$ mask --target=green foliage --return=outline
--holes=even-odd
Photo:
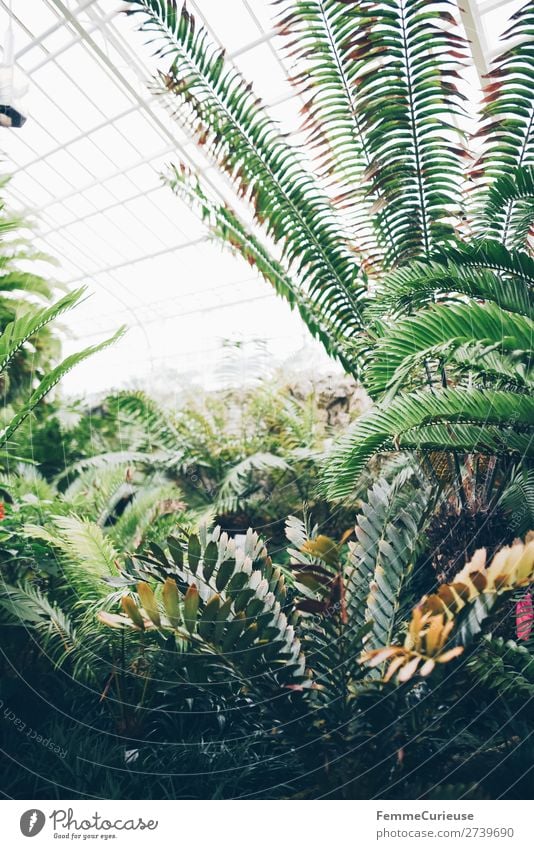
[[[303,128],[312,154],[312,169],[306,171],[299,153],[284,140],[253,93],[188,12],[165,0],[137,0],[129,11],[142,15],[141,28],[163,43],[159,53],[171,67],[160,76],[163,87],[177,105],[174,115],[231,178],[240,197],[249,202],[262,233],[253,234],[232,209],[213,198],[201,180],[182,166],[174,167],[166,181],[194,206],[214,233],[250,262],[294,306],[329,351],[362,380],[372,397],[382,402],[373,414],[375,429],[389,432],[383,407],[398,400],[412,420],[412,390],[426,390],[422,405],[436,425],[429,429],[425,420],[413,421],[414,437],[405,441],[395,422],[391,443],[491,452],[504,447],[495,431],[518,419],[510,441],[513,454],[522,448],[524,401],[513,411],[516,394],[531,392],[533,262],[528,252],[532,212],[532,130],[530,117],[531,13],[528,5],[516,13],[506,35],[504,53],[493,61],[478,132],[484,144],[476,165],[467,171],[462,164],[470,159],[456,126],[464,120],[459,74],[468,49],[449,4],[402,0],[383,3],[285,2],[277,24],[294,60],[293,81],[305,99]],[[342,445],[329,466],[326,485],[331,496],[346,495],[350,488],[344,481],[361,468]],[[505,421],[482,425],[482,399],[471,391],[486,388],[508,394]],[[367,460],[387,440],[365,438]],[[468,176],[474,183],[467,205],[462,195],[462,180]],[[336,202],[345,210],[346,229],[337,225]],[[277,258],[263,236],[284,246]],[[495,406],[490,393],[485,404],[491,420]],[[345,250],[344,235],[355,256]]]
[[[534,134],[530,112],[532,103],[531,81],[533,54],[531,35],[534,17],[531,5],[527,3],[512,15],[511,24],[505,34],[507,48],[495,60],[490,71],[482,114],[482,123],[478,133],[484,143],[484,151],[475,166],[475,176],[482,176],[485,186],[493,180],[498,180],[514,174],[519,167],[532,166],[534,162]],[[512,217],[507,213],[501,221],[500,239],[507,245]]]
[[[354,570],[350,578],[351,596],[348,606],[352,621],[359,622],[367,586],[369,590],[365,603],[364,619],[373,623],[372,628],[364,643],[367,648],[375,648],[389,644],[398,625],[401,615],[405,613],[407,590],[418,552],[421,548],[424,529],[430,513],[431,487],[424,480],[415,485],[409,476],[401,472],[390,485],[383,479],[379,479],[369,491],[356,522],[356,544],[350,544],[350,562]]]
[[[324,475],[328,497],[338,498],[351,492],[365,464],[374,453],[416,448],[424,450],[441,449],[471,451],[475,445],[482,453],[514,455],[519,459],[532,457],[532,434],[534,418],[534,403],[531,397],[510,392],[472,389],[442,389],[432,393],[422,390],[397,397],[388,404],[378,405],[360,419],[340,442],[336,451],[329,460]]]
[[[263,689],[283,686],[302,687],[309,686],[299,641],[294,631],[295,615],[289,613],[286,603],[287,590],[282,572],[273,565],[257,535],[250,530],[243,540],[232,539],[216,528],[208,533],[202,529],[199,537],[192,535],[182,543],[174,537],[169,538],[167,554],[154,545],[150,556],[134,561],[136,574],[164,581],[160,602],[149,583],[141,579],[136,586],[140,607],[128,596],[123,596],[123,608],[129,619],[101,612],[100,617],[104,623],[119,627],[128,624],[142,630],[155,628],[161,633],[172,632],[192,650],[206,655],[205,672],[209,675],[210,665],[226,667],[228,673],[238,678],[245,675],[248,688],[259,692]]]
[[[233,181],[239,194],[251,203],[256,218],[272,241],[281,244],[285,263],[300,279],[304,278],[311,298],[321,297],[324,312],[347,338],[361,324],[357,302],[363,288],[358,280],[358,270],[340,235],[342,227],[323,192],[305,166],[303,156],[287,142],[256,96],[233,67],[226,65],[223,52],[209,42],[206,31],[196,28],[193,17],[185,7],[179,12],[176,5],[159,0],[136,0],[128,9],[128,14],[143,13],[141,28],[161,43],[160,52],[171,62],[168,71],[160,76],[164,90],[175,96],[174,116],[181,120]]]
[[[40,421],[42,397],[68,369],[100,346],[69,358],[47,375],[2,433],[11,466],[2,478],[1,560],[8,583],[1,606],[6,617],[5,686],[21,714],[37,691],[51,707],[46,720],[60,741],[65,736],[64,716],[83,720],[68,739],[86,768],[52,764],[42,751],[23,752],[30,780],[13,768],[5,791],[33,799],[51,789],[39,769],[82,796],[160,795],[165,797],[438,798],[526,794],[532,724],[525,708],[532,692],[531,645],[512,642],[505,600],[533,584],[533,541],[498,549],[507,538],[530,531],[532,515],[532,338],[533,332],[531,42],[533,19],[530,5],[515,13],[501,56],[493,63],[481,113],[479,160],[466,170],[459,71],[469,49],[456,26],[454,4],[416,0],[283,2],[277,26],[291,56],[293,81],[304,98],[303,129],[310,156],[291,144],[232,63],[174,0],[136,0],[129,4],[165,65],[157,83],[176,118],[233,185],[245,219],[181,164],[172,165],[163,180],[200,215],[211,232],[250,264],[299,312],[313,334],[368,390],[375,404],[353,424],[324,462],[331,438],[340,434],[319,394],[264,381],[254,389],[236,386],[169,409],[140,392],[121,392],[89,410],[78,409],[74,426],[54,406],[54,421]],[[11,364],[82,293],[72,293],[52,307],[13,314],[0,341],[0,363]],[[46,298],[48,292],[38,280],[5,273],[5,292],[22,285]],[[478,544],[479,524],[502,522],[502,535],[487,533],[488,552]],[[32,447],[28,416],[35,405],[42,441]],[[65,463],[47,457],[50,444],[65,437]],[[430,571],[444,543],[449,574]],[[272,560],[265,543],[249,526],[267,529]],[[338,503],[326,504],[315,485],[322,474],[325,495]],[[287,513],[288,550],[278,527]],[[18,223],[0,220],[0,231],[11,231]],[[32,687],[21,686],[17,670],[22,669]],[[11,754],[13,737],[2,728]]]

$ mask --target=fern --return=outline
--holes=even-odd
[[[430,449],[435,448],[505,454],[518,457],[532,457],[532,436],[534,417],[534,403],[532,398],[502,391],[446,389],[432,393],[423,390],[397,398],[387,405],[378,406],[362,416],[346,436],[342,438],[329,460],[324,473],[327,495],[333,498],[345,497],[353,490],[368,459],[376,452],[391,452],[404,448]]]
[[[348,608],[353,622],[359,626],[371,620],[372,627],[365,641],[366,648],[375,648],[391,641],[399,625],[399,615],[405,606],[407,587],[415,562],[416,552],[420,549],[425,521],[429,516],[430,497],[431,491],[427,483],[416,489],[402,472],[390,485],[383,479],[378,480],[369,491],[356,522],[357,543],[349,543],[349,562],[353,569],[348,581]]]
[[[446,663],[462,654],[465,645],[479,635],[484,622],[502,595],[534,583],[534,540],[530,534],[525,543],[517,542],[513,546],[501,548],[486,568],[486,549],[478,549],[471,560],[455,577],[452,583],[441,585],[437,592],[423,598],[413,611],[404,645],[390,645],[364,653],[363,660],[373,667],[386,663],[385,681],[396,676],[399,682],[405,682],[418,673],[424,677],[430,674],[438,664]]]

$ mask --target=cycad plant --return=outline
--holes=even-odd
[[[283,542],[283,522],[288,513],[298,511],[304,502],[317,513],[325,503],[315,498],[316,473],[329,440],[340,433],[339,425],[327,422],[328,412],[325,407],[343,389],[336,380],[325,398],[309,379],[293,385],[274,379],[257,387],[230,388],[208,393],[185,394],[176,409],[160,404],[141,391],[124,391],[106,398],[95,413],[86,413],[77,428],[82,435],[87,433],[87,419],[94,425],[95,438],[78,446],[86,454],[69,465],[57,476],[60,490],[70,483],[82,494],[85,484],[74,484],[81,472],[85,476],[91,469],[94,482],[114,468],[131,470],[137,481],[157,476],[175,484],[183,495],[190,514],[205,522],[214,519],[226,529],[245,531],[250,524],[257,529],[268,525],[271,537],[276,534]],[[339,521],[352,521],[352,514],[344,518],[340,515]],[[347,410],[346,418],[356,416],[352,410]]]
[[[180,768],[189,778],[170,793],[193,798],[203,793],[203,777],[195,772],[202,749],[211,738],[214,744],[205,766],[212,770],[209,793],[224,795],[225,774],[239,766],[246,780],[234,778],[236,795],[364,798],[449,793],[452,798],[467,794],[471,785],[485,793],[496,793],[490,765],[496,754],[515,745],[524,728],[523,701],[533,693],[531,653],[497,635],[502,600],[534,582],[534,540],[500,550],[487,566],[481,550],[452,582],[418,600],[417,581],[424,529],[432,510],[432,491],[404,471],[390,483],[380,479],[372,488],[355,525],[356,541],[332,540],[293,516],[288,522],[292,569],[274,564],[262,540],[252,531],[233,540],[218,528],[185,534],[178,526],[161,547],[154,544],[127,560],[118,561],[95,549],[85,569],[66,556],[62,581],[45,593],[30,584],[9,588],[2,603],[11,622],[24,627],[28,668],[44,653],[38,668],[53,662],[85,687],[83,715],[94,717],[97,705],[104,705],[96,728],[115,734],[140,759],[131,779],[137,782],[161,750],[170,773]],[[73,780],[81,793],[100,791],[73,766]],[[507,764],[505,787],[522,778],[520,766]],[[249,741],[246,754],[241,748],[243,738]],[[510,721],[510,704],[518,708]],[[124,769],[114,756],[113,768]],[[70,699],[79,698],[71,685]],[[264,763],[253,752],[262,750]]]
[[[376,403],[333,456],[325,477],[330,497],[346,496],[371,454],[402,449],[442,449],[463,454],[472,451],[518,459],[532,456],[532,291],[534,268],[530,252],[534,146],[531,86],[534,63],[532,5],[528,3],[514,14],[484,90],[478,129],[469,135],[465,130],[468,106],[461,78],[462,67],[472,62],[469,46],[457,24],[455,4],[417,0],[345,2],[329,0],[284,3],[277,22],[283,52],[303,100],[302,115],[310,156],[290,142],[246,81],[185,7],[180,10],[174,0],[133,0],[128,13],[138,14],[165,64],[158,83],[173,114],[231,182],[240,199],[251,206],[251,221],[215,198],[201,177],[177,162],[165,177],[170,186],[196,208],[214,233],[251,264],[299,311],[311,331],[349,372],[361,379]]]

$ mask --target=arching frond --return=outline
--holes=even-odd
[[[127,430],[130,449],[141,452],[165,451],[176,452],[180,445],[180,437],[173,421],[172,415],[146,393],[141,391],[129,391],[125,390],[112,395],[107,401],[110,411],[110,415],[118,420],[118,426]]]
[[[495,180],[488,191],[479,226],[485,237],[498,239],[504,235],[504,243],[512,247],[524,250],[528,248],[534,222],[534,167],[520,167],[511,173],[504,173]]]
[[[528,365],[531,354],[534,335],[534,321],[526,317],[503,311],[495,303],[479,304],[471,302],[466,304],[446,305],[435,304],[419,310],[415,314],[399,320],[378,339],[374,347],[368,366],[364,371],[364,382],[371,397],[380,397],[387,391],[393,392],[404,384],[410,372],[426,358],[438,357],[449,350],[470,344],[475,340],[480,347],[483,371],[483,348],[494,349],[500,352],[522,353],[524,364]]]
[[[324,482],[327,494],[330,498],[342,498],[353,490],[366,463],[373,454],[409,448],[477,451],[483,453],[501,453],[521,457],[534,456],[534,402],[532,398],[502,391],[445,389],[434,393],[424,390],[398,397],[386,406],[378,405],[360,418],[334,449],[324,471]]]
[[[372,666],[387,664],[385,679],[389,680],[395,675],[400,683],[406,681],[418,674],[428,676],[438,664],[446,663],[462,653],[465,645],[480,633],[482,624],[492,610],[499,596],[534,582],[534,539],[527,537],[525,544],[519,542],[510,547],[502,548],[486,567],[486,549],[478,549],[472,558],[450,584],[442,584],[437,593],[424,597],[414,610],[408,628],[408,633],[403,646],[388,646],[366,653],[363,659]],[[453,639],[463,644],[454,646]]]
[[[462,256],[458,261],[448,260],[445,255],[443,262],[432,261],[411,263],[385,276],[381,282],[375,301],[370,303],[367,312],[370,317],[379,317],[385,314],[396,315],[412,311],[416,308],[437,300],[450,301],[458,300],[458,296],[466,296],[496,303],[503,309],[534,318],[534,308],[532,304],[531,287],[534,283],[534,278],[526,278],[524,268],[522,274],[516,274],[508,269],[504,280],[502,274],[485,267],[481,259],[479,265],[470,264],[468,256],[464,264]]]
[[[347,52],[356,67],[351,82],[357,92],[356,103],[368,152],[371,162],[367,173],[374,193],[378,196],[376,222],[381,231],[392,236],[396,248],[387,252],[387,262],[398,263],[430,251],[452,235],[451,225],[444,220],[459,213],[462,175],[460,142],[451,118],[461,113],[461,97],[456,86],[459,64],[465,44],[455,27],[449,4],[419,0],[393,0],[384,4],[366,0],[354,6],[359,16]]]
[[[118,564],[120,560],[120,556],[102,530],[96,523],[73,516],[56,516],[50,529],[34,525],[25,526],[24,532],[27,536],[40,539],[49,543],[63,555],[61,559],[63,569],[67,576],[69,584],[78,597],[78,604],[83,607],[98,603],[109,589],[106,579],[117,575]]]
[[[337,358],[349,373],[357,372],[357,364],[353,361],[347,342],[348,328],[346,311],[333,309],[329,302],[323,303],[310,297],[303,285],[288,272],[283,263],[275,259],[255,235],[246,228],[237,215],[230,207],[211,200],[203,189],[198,178],[184,169],[173,168],[165,177],[165,181],[178,196],[187,200],[188,206],[196,208],[211,232],[226,245],[245,259],[249,265],[257,269],[264,279],[271,284],[277,293],[287,301],[292,308],[296,307],[312,335],[320,341],[330,355]]]
[[[20,408],[8,425],[0,434],[0,441],[5,443],[9,441],[22,422],[29,416],[32,411],[40,402],[60,381],[63,377],[84,360],[103,350],[116,342],[125,332],[125,328],[120,328],[113,336],[103,342],[88,347],[67,357],[57,366],[47,373],[21,409]]]
[[[143,486],[128,504],[122,514],[110,529],[109,536],[117,550],[125,552],[135,552],[143,543],[147,535],[160,517],[172,514],[181,514],[186,510],[186,506],[180,497],[180,493],[176,486],[170,483],[155,483]]]
[[[206,30],[196,28],[194,19],[185,6],[179,12],[175,0],[135,0],[130,6],[129,13],[139,12],[145,17],[140,29],[151,34],[162,44],[160,52],[171,63],[168,72],[161,77],[164,90],[174,97],[176,117],[189,128],[222,170],[230,176],[241,196],[252,203],[256,220],[273,240],[282,245],[283,257],[292,271],[306,281],[307,292],[311,297],[328,303],[332,312],[344,312],[348,323],[347,332],[361,325],[358,301],[363,289],[353,257],[344,244],[342,223],[306,167],[300,153],[289,145],[252,90],[235,68],[226,63],[224,53],[210,43]]]
[[[347,604],[352,624],[361,626],[366,622],[372,622],[372,626],[365,639],[366,649],[378,648],[391,642],[399,624],[399,616],[403,611],[403,600],[414,564],[415,554],[420,547],[424,525],[429,513],[431,489],[428,483],[413,487],[403,472],[390,485],[383,479],[378,480],[368,492],[356,521],[356,543],[349,543],[349,563],[353,567],[348,579],[348,595]]]
[[[358,3],[335,0],[301,0],[284,4],[277,23],[280,34],[286,39],[288,58],[297,65],[292,70],[292,81],[305,101],[302,110],[308,144],[316,156],[320,174],[329,184],[329,192],[348,218],[351,239],[369,270],[383,257],[381,245],[385,242],[394,256],[396,245],[387,228],[388,221],[385,216],[383,232],[373,228],[373,204],[379,203],[383,195],[373,187],[371,178],[373,159],[364,130],[364,117],[360,112],[354,80],[359,64],[352,54],[353,40],[360,23]]]
[[[508,484],[501,497],[500,506],[506,511],[510,518],[510,526],[514,533],[520,536],[524,534],[534,527],[534,469],[520,467],[514,471]]]
[[[50,602],[46,596],[37,587],[27,584],[22,586],[13,587],[9,586],[4,587],[0,603],[11,620],[25,628],[32,629],[39,635],[41,644],[48,657],[54,661],[58,666],[62,664],[68,656],[80,649],[81,642],[77,631],[71,619],[55,604]]]
[[[220,513],[236,511],[245,500],[255,491],[261,487],[260,477],[277,472],[286,472],[291,470],[291,465],[282,457],[266,452],[257,452],[246,457],[228,470],[221,482],[216,500],[216,507]]]
[[[486,88],[482,116],[482,125],[476,136],[484,140],[484,150],[474,169],[473,176],[481,182],[483,189],[475,193],[476,202],[484,208],[487,189],[491,190],[495,180],[511,177],[516,173],[516,169],[534,165],[534,107],[532,97],[532,79],[534,71],[534,49],[532,41],[532,29],[534,25],[534,11],[531,3],[527,1],[511,18],[512,24],[502,36],[507,48],[495,60],[489,74],[489,82]],[[499,231],[499,238],[505,245],[509,243],[512,213],[508,204],[494,221]],[[491,195],[487,199],[491,204]]]
[[[66,478],[73,481],[71,485],[76,486],[77,476],[89,470],[93,472],[100,471],[106,471],[117,466],[124,467],[130,465],[149,463],[153,456],[147,453],[133,450],[125,450],[123,451],[112,451],[85,457],[64,469],[55,479],[55,483],[59,483]]]
[[[168,553],[154,547],[150,557],[139,559],[139,574],[149,579],[157,578],[159,586],[155,589],[145,580],[138,581],[136,600],[130,595],[123,596],[122,609],[126,615],[98,614],[102,622],[113,627],[131,627],[142,631],[154,629],[168,635],[174,633],[186,645],[222,665],[227,674],[246,677],[248,689],[255,691],[282,687],[303,688],[310,686],[300,642],[282,607],[286,598],[286,586],[281,570],[273,566],[265,548],[256,534],[250,530],[240,545],[216,528],[209,532],[204,529],[199,536],[192,535],[182,544],[172,536],[168,541]]]

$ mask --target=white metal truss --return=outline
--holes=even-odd
[[[144,337],[146,359],[159,359],[161,354],[153,354],[154,340],[144,327],[186,316],[211,314],[209,327],[222,338],[226,329],[217,327],[211,301],[228,312],[240,305],[239,322],[250,336],[260,332],[245,304],[275,297],[264,283],[246,276],[247,269],[236,259],[224,257],[208,242],[192,214],[160,184],[159,173],[166,162],[178,158],[199,169],[213,192],[227,199],[229,186],[184,134],[146,84],[155,68],[150,52],[113,0],[0,0],[0,32],[11,14],[15,29],[16,62],[30,78],[35,110],[22,131],[0,131],[0,143],[7,169],[15,174],[11,186],[12,201],[19,209],[33,211],[41,221],[41,247],[62,261],[61,281],[71,284],[87,281],[96,294],[92,313],[84,313],[75,329],[80,338],[108,330],[125,317]],[[287,83],[287,68],[276,49],[270,0],[188,0],[190,8],[220,44],[232,39],[227,57],[248,75],[250,68],[264,98],[277,116],[279,109],[296,121],[302,102]],[[487,72],[488,55],[495,51],[497,40],[484,23],[498,10],[517,5],[516,0],[462,0],[462,19],[470,40],[479,76]],[[279,321],[263,326],[263,338],[279,337],[285,306],[277,306]],[[297,317],[284,325],[286,335],[305,336]]]

